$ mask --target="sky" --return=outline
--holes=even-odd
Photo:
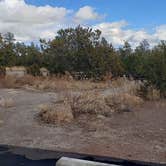
[[[161,40],[166,40],[166,0],[0,0],[0,33],[11,32],[15,34],[17,41],[27,42],[39,40],[41,38],[50,39],[54,38],[58,30],[62,28],[75,27],[79,24],[86,27],[91,27],[94,29],[98,29],[102,31],[102,35],[110,42],[114,45],[117,46],[123,45],[124,41],[128,41],[131,45],[135,46],[139,44],[142,40],[147,39],[152,46],[156,44]]]

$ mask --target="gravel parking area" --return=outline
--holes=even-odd
[[[44,149],[53,150],[62,150],[68,152],[86,153],[88,154],[109,156],[128,159],[162,163],[166,163],[166,101],[147,102],[140,108],[136,108],[131,112],[116,114],[109,118],[102,118],[96,119],[93,117],[88,117],[82,116],[76,121],[70,124],[64,125],[46,125],[41,123],[35,118],[39,111],[38,106],[39,104],[48,103],[56,100],[57,93],[53,92],[45,92],[15,89],[0,89],[0,97],[11,97],[14,101],[14,107],[8,108],[0,107],[0,144],[3,144]]]

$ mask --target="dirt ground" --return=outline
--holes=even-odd
[[[4,144],[53,150],[56,150],[72,152],[85,153],[97,155],[109,156],[128,159],[155,162],[166,163],[166,101],[147,102],[140,108],[133,109],[132,112],[118,113],[109,118],[105,118],[101,116],[97,117],[86,116],[82,116],[76,121],[70,124],[64,125],[45,125],[38,121],[36,117],[39,111],[38,106],[39,104],[48,103],[56,100],[57,94],[53,92],[46,92],[9,89],[0,89],[0,96],[5,97],[10,97],[14,99],[15,106],[10,108],[4,108],[0,107],[0,144]]]

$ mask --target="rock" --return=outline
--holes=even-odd
[[[2,120],[0,120],[0,126],[3,125],[4,121]]]
[[[5,107],[6,108],[13,107],[14,106],[14,102],[12,98],[6,98],[6,99],[1,97],[0,100],[0,107]]]
[[[102,115],[97,115],[97,118],[100,119],[105,119],[106,117]]]

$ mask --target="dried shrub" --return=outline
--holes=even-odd
[[[86,114],[101,115],[108,116],[114,111],[107,106],[107,104],[106,104],[103,96],[98,94],[98,93],[89,92],[85,92],[80,94],[74,95],[69,97],[68,100],[70,104],[74,114],[76,117],[81,114]]]
[[[145,85],[142,85],[140,90],[139,91],[139,95],[145,99],[146,100],[154,100],[152,101],[156,100],[159,100],[161,97],[160,91],[155,88],[155,87],[144,84]]]
[[[111,116],[114,112],[122,112],[131,110],[133,107],[138,106],[143,103],[142,99],[136,96],[128,94],[121,94],[104,96],[96,92],[81,92],[77,93],[63,92],[65,93],[60,93],[58,97],[58,100],[51,104],[44,105],[40,105],[40,111],[39,115],[42,120],[47,123],[52,123],[54,124],[58,122],[71,122],[75,117],[75,119],[82,116],[80,115],[84,115],[88,116],[92,115],[96,116],[96,118],[100,116],[104,117],[108,116],[107,117]]]
[[[17,87],[16,84],[16,78],[11,76],[8,76],[4,77],[2,80],[1,78],[0,86],[6,88],[16,88]]]
[[[72,121],[73,120],[73,116],[71,108],[69,104],[65,103],[58,103],[60,104],[46,105],[40,106],[41,112],[40,110],[39,116],[43,122],[44,121],[46,123],[50,123],[54,124],[64,122],[68,122],[68,123]]]
[[[120,93],[126,93],[134,95],[138,95],[137,94],[143,84],[143,82],[139,81],[138,81],[131,79],[130,80],[125,77],[119,77],[119,78],[112,80],[111,83],[110,87],[115,94]]]
[[[105,101],[107,105],[115,111],[121,112],[124,111],[129,111],[134,107],[139,105],[143,103],[143,100],[139,97],[125,93],[122,94],[110,95],[109,95],[105,97]]]
[[[38,78],[31,75],[26,75],[26,76],[18,78],[16,82],[17,86],[21,87],[22,86],[27,85],[31,86],[36,82],[34,81]]]
[[[140,97],[126,93],[114,94],[110,94],[106,96],[98,93],[96,92],[82,92],[80,93],[74,94],[70,93],[62,94],[59,96],[59,101],[64,101],[70,104],[71,107],[74,115],[76,117],[80,115],[81,114],[87,114],[98,115],[111,116],[113,112],[120,111],[128,111],[134,107],[137,106],[141,105],[143,102],[143,101]]]
[[[83,114],[99,115],[110,116],[110,115],[113,111],[111,110],[109,106],[107,106],[103,97],[98,95],[94,93],[84,93],[86,92],[79,94],[75,94],[71,95],[70,93],[66,93],[62,94],[62,92],[59,96],[58,101],[55,102],[51,104],[46,104],[38,106],[41,111],[40,110],[39,116],[41,119],[43,121],[47,123],[52,123],[53,124],[61,122],[70,122],[75,118]]]

